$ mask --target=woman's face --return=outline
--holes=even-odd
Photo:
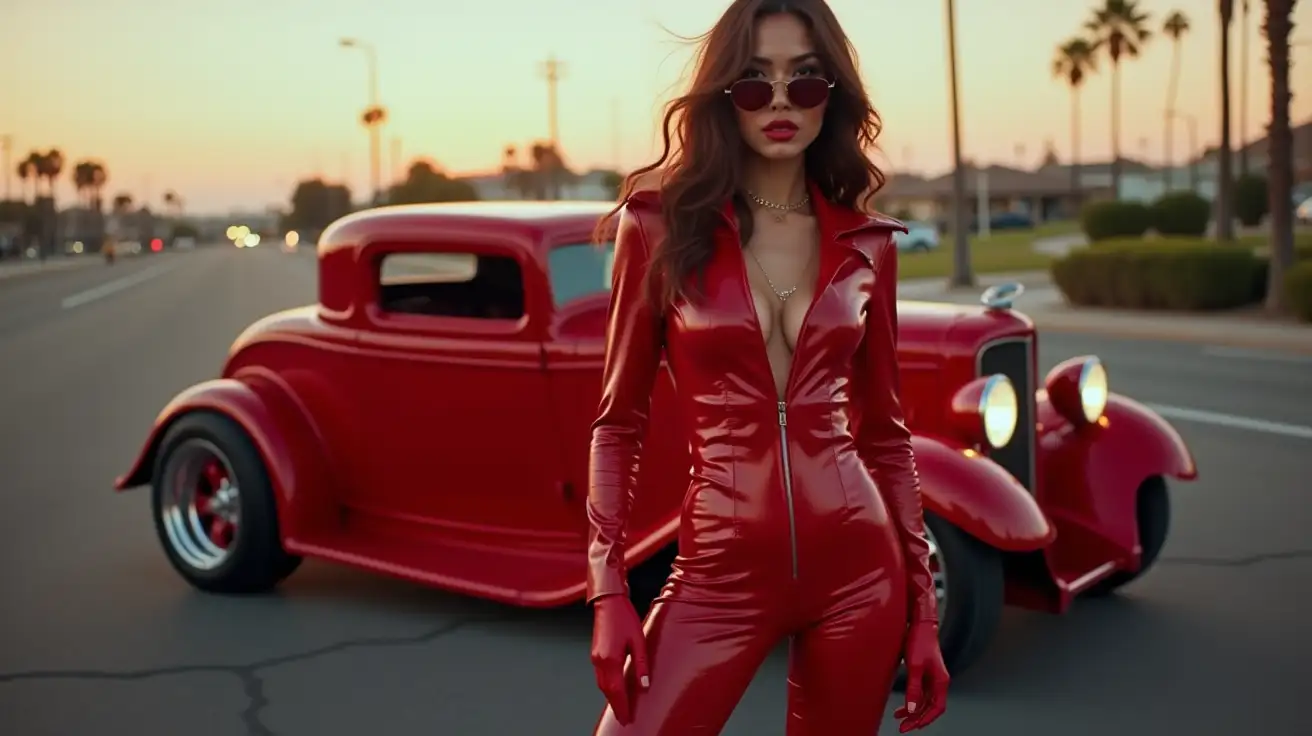
[[[827,105],[829,89],[820,60],[813,47],[807,27],[799,18],[786,12],[763,17],[757,24],[755,57],[742,79],[775,82],[767,103],[764,87],[734,89],[730,96],[735,106],[741,136],[751,149],[763,158],[777,160],[800,156],[817,137],[821,129]],[[787,85],[792,80],[807,80],[792,86],[791,94]]]

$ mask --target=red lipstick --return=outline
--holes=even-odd
[[[784,120],[774,120],[762,128],[764,135],[772,141],[781,142],[785,142],[790,140],[795,137],[798,131],[798,126],[791,122]]]

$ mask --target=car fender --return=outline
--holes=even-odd
[[[1016,552],[1037,550],[1051,544],[1056,536],[1055,529],[1031,494],[1015,478],[989,458],[965,446],[954,446],[939,438],[919,435],[913,437],[912,444],[921,484],[923,504],[926,509],[984,543],[1003,551]]]
[[[290,393],[275,377],[262,371],[253,371],[239,378],[221,378],[199,383],[177,394],[162,410],[130,470],[115,480],[114,487],[118,492],[151,483],[157,454],[168,430],[180,417],[199,411],[216,413],[234,421],[247,433],[261,457],[273,490],[284,543],[300,538],[308,528],[324,521],[310,515],[324,515],[331,506],[320,499],[300,498],[303,494],[333,494],[332,469],[323,454],[318,434]]]
[[[1068,499],[1065,505],[1080,509],[1086,523],[1128,555],[1134,555],[1138,545],[1137,494],[1144,481],[1156,475],[1191,481],[1197,477],[1196,463],[1184,440],[1172,425],[1151,409],[1128,397],[1111,393],[1100,421],[1075,427],[1062,422],[1044,437],[1041,446],[1045,447],[1045,487],[1059,488]],[[1041,410],[1041,416],[1047,412],[1055,420],[1055,412]]]

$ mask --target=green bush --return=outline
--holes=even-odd
[[[1267,183],[1264,177],[1254,175],[1242,176],[1235,182],[1234,193],[1234,213],[1243,225],[1250,227],[1257,226],[1268,213],[1269,203]]]
[[[1211,215],[1211,205],[1206,199],[1193,192],[1172,192],[1164,195],[1154,202],[1151,207],[1153,229],[1163,235],[1174,236],[1201,237],[1206,233]]]
[[[1301,321],[1306,322],[1312,322],[1312,258],[1297,263],[1285,276],[1284,283],[1286,305],[1289,311]]]
[[[1081,214],[1081,226],[1084,233],[1091,242],[1098,242],[1118,238],[1141,237],[1152,227],[1152,215],[1150,209],[1141,203],[1118,201],[1101,201],[1089,203],[1085,206]]]
[[[1258,256],[1259,266],[1254,273],[1253,293],[1252,302],[1260,302],[1265,301],[1268,289],[1270,262],[1269,255]],[[1303,262],[1312,261],[1312,242],[1295,242],[1293,261],[1295,265]]]
[[[1260,267],[1260,260],[1253,252],[1195,239],[1164,239],[1156,241],[1124,240],[1102,243],[1099,247],[1076,250],[1052,263],[1051,270],[1054,282],[1070,303],[1079,306],[1095,306],[1138,309],[1211,310],[1235,308],[1251,302],[1254,275]]]

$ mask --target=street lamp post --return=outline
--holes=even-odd
[[[340,47],[358,49],[365,53],[368,66],[368,106],[361,119],[369,134],[371,184],[373,192],[372,202],[375,206],[381,203],[381,154],[380,129],[386,118],[386,114],[378,99],[378,78],[376,49],[372,44],[355,38],[343,38],[339,40]]]

